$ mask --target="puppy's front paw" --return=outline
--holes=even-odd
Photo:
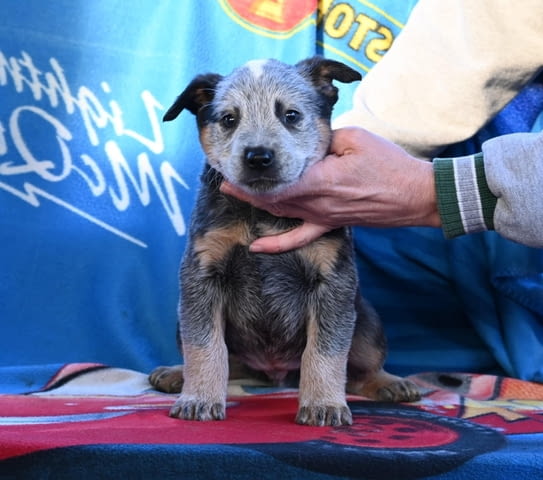
[[[387,385],[380,388],[377,392],[377,399],[381,401],[392,402],[414,402],[421,399],[421,394],[417,386],[411,381],[406,379],[398,378],[398,380],[390,383]]]
[[[315,405],[301,406],[298,411],[296,418],[296,423],[305,425],[318,426],[329,426],[352,425],[352,415],[348,406],[339,404],[341,405]]]
[[[208,421],[211,420],[223,420],[225,417],[225,403],[219,402],[207,401],[191,395],[184,395],[182,394],[172,407],[169,413],[170,417],[173,417],[188,420]]]

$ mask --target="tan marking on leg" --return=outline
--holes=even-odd
[[[207,268],[222,261],[231,249],[236,245],[248,246],[253,239],[246,224],[240,222],[226,227],[208,231],[202,236],[195,239],[194,246],[194,250],[204,268]]]
[[[224,327],[222,315],[222,303],[215,307],[212,330],[210,337],[206,343],[198,346],[190,344],[183,339],[183,348],[184,364],[183,369],[184,381],[181,394],[170,411],[170,416],[191,420],[217,420],[225,418],[225,411],[228,377],[228,353],[224,338]]]
[[[226,346],[223,341],[213,341],[204,347],[183,344],[184,358],[184,383],[182,393],[188,395],[196,395],[202,399],[206,398],[218,400],[224,400],[226,393],[226,387],[228,379],[228,356]]]

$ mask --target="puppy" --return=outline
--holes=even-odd
[[[351,82],[362,79],[360,74],[344,64],[315,56],[293,66],[274,60],[252,61],[224,77],[214,74],[197,76],[180,95],[164,116],[165,121],[173,120],[185,109],[196,115],[201,145],[207,156],[201,187],[193,214],[188,241],[180,272],[179,336],[184,360],[184,367],[159,367],[150,376],[151,383],[158,389],[169,392],[182,388],[182,393],[170,411],[170,416],[193,420],[217,420],[225,418],[229,354],[252,369],[263,372],[276,383],[282,382],[290,371],[299,370],[299,407],[295,422],[310,425],[343,425],[353,423],[345,397],[346,382],[348,391],[382,401],[416,401],[420,396],[415,384],[384,372],[385,340],[377,315],[359,294],[350,230],[343,228],[331,231],[310,245],[291,252],[273,255],[249,253],[248,246],[257,237],[286,231],[300,224],[300,220],[277,217],[221,193],[219,187],[224,179],[256,194],[277,192],[295,183],[308,167],[326,155],[331,139],[330,117],[339,93],[332,81]]]

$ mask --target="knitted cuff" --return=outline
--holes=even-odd
[[[438,207],[445,236],[449,238],[465,234],[494,229],[493,216],[497,200],[488,187],[485,176],[483,154],[478,154],[454,158],[437,158],[433,160]]]

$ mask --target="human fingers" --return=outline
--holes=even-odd
[[[312,208],[307,208],[308,202],[314,201],[314,196],[306,191],[306,189],[301,186],[303,179],[297,184],[277,193],[251,194],[224,180],[220,188],[221,193],[232,196],[242,201],[246,202],[259,209],[264,210],[277,217],[300,218],[305,219],[312,210]]]
[[[370,140],[372,135],[367,131],[359,127],[344,127],[333,132],[330,150],[331,153],[339,156],[350,154],[362,148],[367,141]]]
[[[270,236],[262,237],[256,240],[249,246],[249,250],[253,253],[270,253],[268,254],[280,253],[299,248],[307,245],[319,238],[332,228],[326,226],[305,222],[301,225],[294,229],[284,233]]]
[[[223,181],[220,187],[221,193],[234,197],[242,201],[253,204],[254,206],[258,206],[259,201],[258,197],[255,196],[248,193],[242,189],[226,181]]]
[[[263,194],[265,195],[252,195],[240,188],[226,181],[223,181],[220,187],[221,193],[237,198],[237,199],[248,203],[259,209],[265,210],[276,216],[283,216],[283,211],[280,205],[276,200],[274,196]]]

